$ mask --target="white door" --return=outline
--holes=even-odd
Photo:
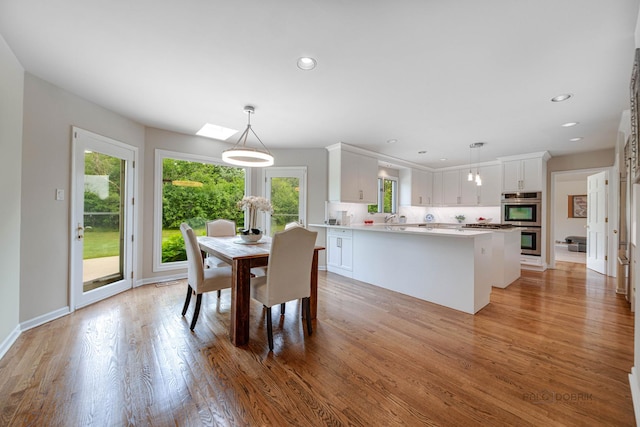
[[[78,128],[73,128],[73,194],[71,246],[72,250],[71,267],[71,306],[75,309],[95,302],[131,288],[133,284],[133,262],[134,258],[133,241],[134,165],[138,149],[122,143]]]
[[[306,167],[287,167],[285,168],[269,168],[265,170],[265,195],[271,202],[273,209],[273,213],[267,214],[266,223],[266,234],[272,236],[275,232],[283,230],[286,224],[295,221],[306,226]]]
[[[588,188],[587,209],[587,267],[602,274],[607,274],[607,264],[606,260],[607,248],[607,172],[605,171],[587,177]]]

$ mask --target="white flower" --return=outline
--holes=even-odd
[[[257,196],[246,196],[237,203],[238,208],[251,211],[253,210],[267,212],[272,212],[273,210],[270,201],[263,197]]]
[[[248,221],[248,225],[246,228],[250,230],[256,227],[257,219],[257,212],[259,211],[272,213],[273,209],[270,201],[263,197],[255,196],[246,196],[237,203],[238,208],[242,209],[247,211]]]

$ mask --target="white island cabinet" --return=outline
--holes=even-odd
[[[327,234],[330,245],[336,234],[331,232],[331,228],[351,231],[351,270],[346,275],[355,279],[471,314],[475,314],[489,303],[492,285],[494,281],[492,260],[493,246],[491,232],[466,229],[430,229],[414,226],[389,226],[382,225],[339,227],[311,224],[310,227],[325,227],[330,229]],[[334,271],[343,275],[340,270]]]
[[[336,228],[329,228],[327,232],[327,243],[326,247],[327,255],[327,270],[331,272],[337,273],[348,277],[352,277],[352,232],[350,229],[334,227]]]

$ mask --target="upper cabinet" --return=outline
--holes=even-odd
[[[463,205],[474,205],[478,204],[478,187],[474,181],[468,181],[468,169],[460,169],[456,170],[443,171],[442,177],[443,204],[448,206]]]
[[[482,184],[478,189],[478,204],[485,206],[499,206],[501,202],[501,165],[494,165],[481,167],[480,172]]]
[[[433,177],[432,204],[435,206],[496,206],[500,205],[501,187],[500,165],[480,166],[480,173],[482,180],[482,185],[478,186],[474,180],[470,181],[468,179],[469,168],[450,170],[438,172],[433,172]],[[473,170],[474,176],[477,171],[475,167]]]
[[[443,172],[433,172],[432,177],[432,204],[435,206],[440,206],[444,204],[444,199],[443,176]]]
[[[377,179],[378,177],[378,160],[375,158],[345,150],[340,143],[327,148],[329,155],[329,200],[335,202],[376,204],[378,195]]]
[[[405,206],[430,206],[432,203],[432,173],[430,172],[414,169],[401,169],[399,173],[400,185],[400,205]]]
[[[546,162],[550,156],[545,152],[533,157],[528,158],[512,159],[502,158],[502,186],[503,192],[541,191],[545,191],[546,175]]]

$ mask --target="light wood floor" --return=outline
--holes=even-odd
[[[506,289],[494,289],[489,307],[472,316],[327,273],[320,273],[318,317],[312,337],[304,336],[297,302],[288,303],[285,318],[278,323],[278,308],[274,309],[275,352],[268,352],[262,307],[252,304],[250,345],[235,349],[228,340],[229,290],[218,301],[214,292],[204,297],[201,317],[194,333],[189,332],[190,309],[186,320],[180,316],[186,285],[144,286],[119,295],[24,333],[0,362],[0,426],[240,425],[255,426],[331,426],[434,425],[459,426],[483,425],[540,426],[571,425],[635,425],[627,374],[633,365],[633,317],[623,296],[616,295],[614,282],[573,263],[558,263],[559,269],[543,273],[523,272],[523,277]]]

